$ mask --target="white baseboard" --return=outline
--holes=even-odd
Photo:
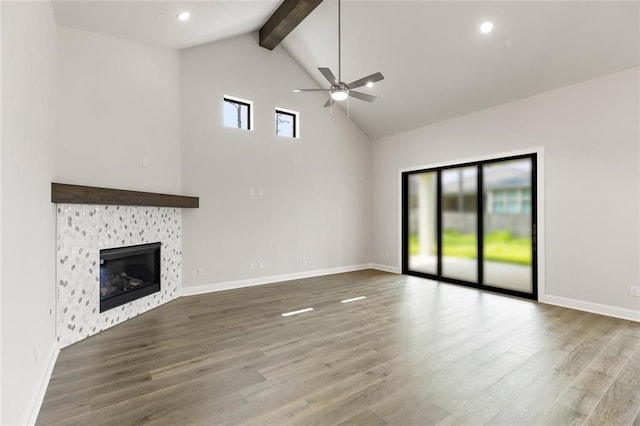
[[[33,402],[32,409],[27,422],[28,425],[35,425],[39,413],[51,378],[56,361],[60,351],[55,342],[50,351],[47,367],[44,375],[41,381],[40,388],[36,397],[36,400]]]
[[[300,272],[288,274],[275,275],[257,278],[226,282],[194,286],[182,286],[182,296],[189,296],[239,288],[255,286],[280,282],[301,279],[362,270],[374,268],[369,264],[355,265]]]
[[[611,306],[562,297],[549,295],[544,295],[539,298],[539,302],[578,310],[628,320],[638,322],[640,322],[640,310],[625,309]]]
[[[401,272],[400,268],[391,266],[373,263],[372,263],[368,266],[372,269],[378,270],[380,271],[392,273],[397,274],[401,274]]]

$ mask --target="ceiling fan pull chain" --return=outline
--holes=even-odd
[[[341,0],[338,0],[338,82],[342,82],[341,75]]]

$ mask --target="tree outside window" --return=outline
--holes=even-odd
[[[251,130],[251,102],[228,97],[224,96],[224,126],[247,130]]]
[[[298,122],[297,124],[298,114],[291,111],[287,111],[279,109],[276,109],[275,114],[275,121],[276,135],[297,138],[298,136]]]

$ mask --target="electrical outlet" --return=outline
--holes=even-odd
[[[264,265],[262,261],[259,261],[258,264],[258,268],[261,269],[265,266]]]
[[[198,276],[204,276],[205,270],[204,272],[204,268],[200,267],[199,267],[197,271]]]
[[[249,262],[249,268],[250,270],[254,270],[256,268],[256,264],[253,262]]]
[[[631,286],[630,289],[630,293],[631,295],[636,297],[640,297],[640,286]]]
[[[302,264],[307,264],[308,260],[306,256],[302,256],[301,261]]]
[[[149,158],[145,156],[143,156],[142,159],[142,166],[143,168],[147,168],[151,166],[150,165]]]
[[[253,189],[249,189],[248,193],[249,197],[255,197],[255,190]]]

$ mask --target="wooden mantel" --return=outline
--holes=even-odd
[[[125,190],[65,184],[52,182],[51,186],[51,201],[55,203],[78,204],[120,205],[133,206],[172,207],[180,208],[199,208],[199,198],[196,197]]]

